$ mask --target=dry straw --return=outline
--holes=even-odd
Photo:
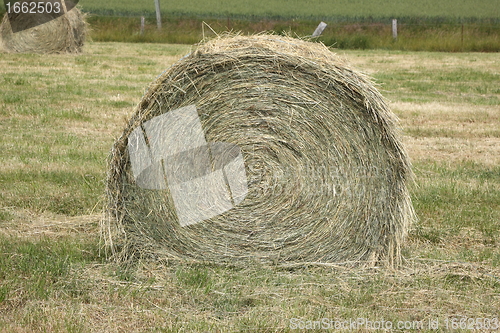
[[[409,226],[415,217],[407,186],[412,177],[409,160],[398,136],[395,117],[369,78],[353,69],[324,45],[291,38],[271,35],[225,36],[202,43],[193,52],[176,63],[153,82],[139,104],[120,138],[114,144],[110,157],[107,182],[108,216],[103,222],[102,231],[113,256],[120,260],[141,257],[243,264],[254,261],[267,264],[314,263],[346,263],[354,265],[397,264],[401,259],[400,250]],[[131,167],[127,139],[134,129],[155,117],[189,105],[196,105],[207,142],[227,142],[238,146],[243,156],[249,191],[245,199],[227,212],[189,226],[181,226],[168,190],[145,189],[137,186]]]
[[[64,0],[60,0],[65,14],[47,22],[28,29],[13,33],[8,15],[5,15],[0,26],[0,50],[10,53],[39,53],[43,54],[56,53],[80,53],[85,42],[88,25],[85,20],[85,15],[76,6],[67,12]],[[12,13],[11,18],[17,20],[27,20],[40,19],[40,17],[33,15],[16,16]],[[20,25],[29,25],[31,22],[15,22]]]

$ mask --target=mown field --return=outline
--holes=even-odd
[[[412,227],[404,252],[405,264],[397,270],[380,268],[348,269],[334,265],[298,265],[290,268],[264,267],[231,268],[212,265],[181,265],[142,261],[129,266],[121,266],[107,261],[100,241],[99,222],[102,217],[106,156],[148,83],[190,49],[183,45],[107,43],[87,44],[83,55],[28,55],[0,54],[0,315],[0,332],[294,332],[311,320],[367,320],[409,324],[407,331],[437,332],[429,327],[429,321],[438,321],[440,331],[448,331],[463,318],[474,318],[474,325],[500,316],[500,63],[497,53],[446,53],[386,51],[339,51],[356,66],[376,78],[381,90],[398,116],[416,175],[412,196],[420,222]],[[352,331],[372,331],[361,325]]]

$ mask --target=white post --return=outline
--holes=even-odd
[[[324,30],[327,26],[327,24],[326,23],[321,21],[315,30],[312,35],[312,37],[317,37],[321,35]]]
[[[397,39],[397,19],[393,19],[392,22],[392,33],[393,39]]]
[[[145,18],[143,15],[141,18],[141,23],[140,34],[142,35],[144,34],[145,24]]]
[[[158,30],[161,30],[162,25],[161,20],[160,5],[159,0],[155,0],[156,14]]]

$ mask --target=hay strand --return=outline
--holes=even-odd
[[[179,260],[189,260],[236,264],[252,262],[271,264],[306,262],[395,265],[401,261],[400,249],[409,227],[415,217],[407,186],[412,177],[409,160],[399,138],[395,117],[369,78],[353,69],[343,60],[321,44],[271,35],[223,36],[203,43],[156,79],[142,99],[121,136],[111,149],[107,181],[108,215],[102,226],[102,232],[115,258],[122,260],[138,256]],[[231,199],[220,213],[187,225],[182,223],[176,194],[202,191],[205,198],[224,182],[211,177],[219,170],[225,170],[226,190],[234,194],[230,178],[245,179],[246,192],[241,202]],[[220,142],[239,148],[244,172],[228,172],[223,165],[209,170],[196,170],[186,178],[185,172],[203,164],[200,154],[214,158],[210,144]],[[168,169],[184,171],[184,182],[202,181],[180,193]],[[137,170],[146,170],[147,165],[157,165],[148,169],[150,175],[163,172],[149,188],[138,181]],[[165,132],[161,143],[152,129],[152,123],[165,125]],[[163,157],[154,161],[155,149],[165,149]],[[193,217],[204,202],[200,199],[192,208]],[[152,154],[135,155],[141,145]],[[234,148],[230,159],[237,160],[238,152]],[[142,168],[131,166],[146,163]]]

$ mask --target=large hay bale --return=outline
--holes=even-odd
[[[409,161],[395,127],[395,118],[383,98],[368,78],[352,69],[341,59],[321,44],[271,35],[222,37],[202,44],[156,79],[142,99],[121,136],[113,146],[107,178],[108,216],[101,228],[116,258],[143,256],[170,259],[238,263],[253,261],[268,263],[296,262],[396,263],[400,261],[400,248],[414,214],[407,186],[412,175]]]
[[[56,1],[61,2],[64,15],[57,15],[54,20],[54,14],[49,13],[37,14],[11,14],[9,20],[9,15],[6,13],[0,25],[0,50],[10,53],[39,53],[43,54],[56,53],[80,53],[85,42],[87,31],[87,24],[85,20],[85,15],[76,7],[71,6],[72,9],[67,11],[64,0]],[[14,21],[17,27],[25,26],[30,28],[14,32],[11,25]],[[47,22],[39,25],[38,22]],[[57,2],[49,0],[44,2]],[[29,1],[30,3],[39,1]]]

